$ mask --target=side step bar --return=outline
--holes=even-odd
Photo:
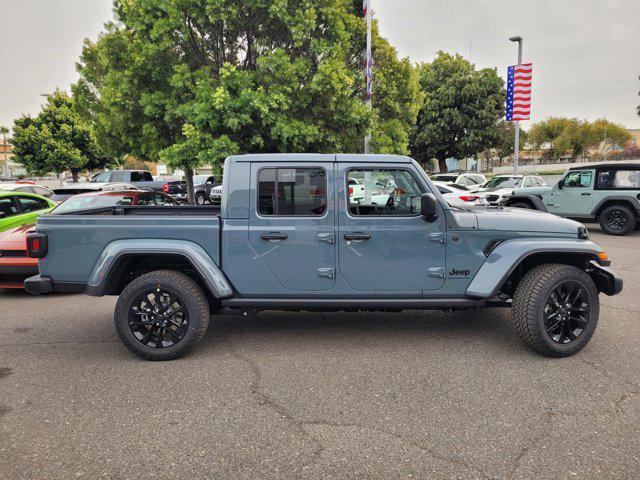
[[[321,311],[344,310],[402,310],[406,309],[443,310],[454,309],[483,308],[489,306],[511,306],[508,304],[499,302],[495,304],[490,304],[484,300],[464,298],[416,299],[347,299],[291,298],[287,299],[255,298],[230,298],[221,300],[221,307],[245,309],[288,310],[310,310]]]

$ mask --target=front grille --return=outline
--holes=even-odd
[[[491,202],[495,202],[499,200],[500,196],[498,195],[488,195],[487,198],[488,201]]]
[[[25,250],[0,250],[0,257],[27,257],[27,251]]]

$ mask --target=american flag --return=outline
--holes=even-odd
[[[512,121],[529,120],[531,111],[532,73],[532,63],[508,67],[507,89],[506,110],[506,121]]]

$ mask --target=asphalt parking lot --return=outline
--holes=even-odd
[[[607,249],[626,286],[620,297],[603,297],[599,328],[590,344],[579,355],[565,359],[546,359],[527,350],[515,335],[508,310],[448,313],[430,312],[331,314],[262,313],[252,318],[217,317],[196,352],[180,360],[161,363],[144,362],[131,355],[116,338],[112,322],[114,298],[93,298],[79,295],[34,297],[18,292],[0,294],[0,478],[403,478],[638,478],[640,474],[640,232],[621,238],[606,236],[591,224],[592,239]]]

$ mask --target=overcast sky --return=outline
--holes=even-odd
[[[640,119],[636,112],[640,87],[640,0],[372,0],[375,17],[379,20],[381,32],[396,46],[401,56],[408,56],[414,61],[430,61],[438,50],[458,53],[472,60],[479,67],[497,67],[500,75],[505,77],[507,65],[516,63],[516,46],[506,39],[516,33],[524,37],[524,60],[534,64],[533,121],[552,115],[595,119],[607,115],[608,119],[632,128],[640,128]],[[83,38],[96,38],[104,22],[111,18],[111,0],[0,0],[2,23],[0,30],[0,125],[11,126],[14,118],[24,113],[36,114],[44,99],[39,94],[51,92],[57,87],[65,90],[77,77],[74,64],[80,54]]]

